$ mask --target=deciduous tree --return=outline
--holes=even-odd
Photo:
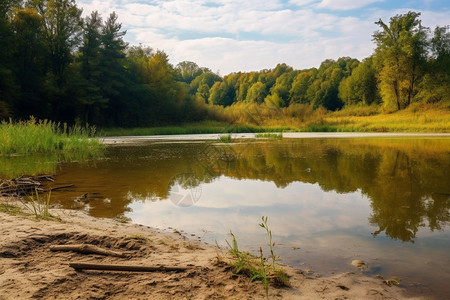
[[[385,24],[381,19],[375,23],[383,29],[374,33],[373,38],[377,46],[375,50],[375,61],[379,71],[379,86],[383,101],[388,105],[394,106],[398,110],[405,108],[412,102],[417,91],[415,84],[423,74],[427,51],[427,28],[423,27],[419,19],[420,13],[412,12],[406,14],[393,16],[390,20],[389,25]]]

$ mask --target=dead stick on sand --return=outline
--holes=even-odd
[[[154,266],[141,266],[119,265],[98,264],[80,263],[71,263],[68,265],[76,270],[99,270],[118,271],[141,272],[183,272],[187,270],[187,267],[176,267]]]
[[[53,251],[72,251],[87,254],[97,254],[109,256],[123,257],[127,257],[125,253],[99,248],[99,247],[87,244],[73,244],[71,245],[56,245],[50,246],[50,250]]]

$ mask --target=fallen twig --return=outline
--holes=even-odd
[[[97,254],[109,256],[124,257],[128,256],[124,253],[101,248],[93,245],[85,244],[72,244],[70,245],[54,245],[50,246],[50,250],[53,251],[72,251],[87,254]]]
[[[141,266],[119,265],[98,264],[80,263],[71,263],[68,265],[76,270],[99,270],[118,271],[141,272],[183,272],[187,270],[187,267],[177,267],[155,266]]]

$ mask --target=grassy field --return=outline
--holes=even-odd
[[[4,121],[0,123],[0,155],[5,156],[17,154],[27,154],[57,152],[67,153],[76,152],[92,152],[100,149],[103,147],[100,141],[91,137],[95,135],[95,127],[81,127],[77,126],[68,128],[65,124],[61,127],[59,124],[45,120],[36,120],[32,117],[29,121],[20,122]]]
[[[353,131],[382,132],[409,132],[450,133],[450,110],[447,108],[423,105],[412,105],[410,108],[393,113],[381,113],[367,116],[345,115],[345,111],[330,114],[325,117],[325,121],[327,126],[334,129],[329,131],[345,131],[349,132]]]
[[[111,128],[101,130],[100,135],[105,136],[133,136],[156,135],[197,134],[220,133],[239,133],[250,132],[254,133],[299,132],[373,132],[444,133],[450,133],[450,108],[436,105],[419,104],[411,105],[409,109],[391,113],[380,112],[378,107],[351,107],[341,111],[321,113],[319,116],[316,111],[310,118],[306,117],[301,120],[295,117],[277,115],[264,121],[260,121],[258,125],[251,124],[247,125],[241,122],[236,124],[216,121],[206,121],[173,126],[142,128]]]

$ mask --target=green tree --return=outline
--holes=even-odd
[[[210,91],[210,95],[208,101],[211,104],[215,105],[228,106],[232,104],[235,98],[235,91],[232,86],[231,86],[225,81],[221,81],[223,82],[215,82]]]
[[[103,22],[101,17],[97,11],[93,11],[91,15],[86,17],[83,24],[83,41],[79,51],[79,55],[78,60],[81,78],[77,89],[79,93],[78,99],[79,105],[79,118],[82,123],[86,123],[97,124],[102,123],[103,118],[102,111],[107,107],[108,99],[103,94],[101,86],[104,75],[100,66],[102,58],[102,34]]]
[[[343,106],[343,102],[338,96],[338,88],[342,80],[351,74],[352,68],[356,66],[355,59],[353,59],[348,57],[338,58],[338,62],[330,59],[323,61],[317,72],[316,78],[307,91],[307,96],[314,108],[323,107],[329,110],[338,110]]]
[[[205,72],[195,78],[190,84],[190,93],[196,95],[197,98],[201,100],[205,103],[207,103],[209,98],[210,92],[211,87],[213,86],[215,82],[221,82],[222,78],[218,75],[208,70],[205,71]]]
[[[175,70],[180,74],[181,80],[189,84],[197,77],[203,73],[206,72],[210,71],[209,69],[201,68],[195,63],[190,61],[185,61],[178,63]]]
[[[419,91],[417,97],[418,98],[426,102],[445,102],[448,106],[450,103],[450,35],[449,26],[441,27],[437,26],[434,31],[434,34],[431,40],[431,51],[432,55],[429,60],[427,66],[426,73],[423,79],[419,84]]]
[[[280,77],[282,74],[292,72],[293,70],[293,68],[284,63],[280,63],[282,64],[278,64],[272,72],[275,77],[276,78]]]
[[[8,110],[19,97],[20,89],[15,80],[13,72],[14,66],[14,36],[11,24],[11,18],[13,14],[13,9],[18,7],[19,0],[2,0],[0,3],[0,120],[11,116],[11,112]]]
[[[382,98],[386,105],[394,106],[398,110],[405,108],[413,101],[416,93],[416,84],[423,74],[427,51],[427,28],[423,27],[419,19],[420,13],[412,12],[406,14],[393,16],[390,20],[389,25],[385,24],[381,19],[375,23],[383,29],[374,33],[373,38],[376,44],[375,55],[375,61],[379,71],[379,86]]]
[[[149,61],[155,53],[151,47],[134,46],[127,49],[126,68],[128,69],[130,78],[129,95],[129,101],[126,103],[129,108],[129,112],[127,117],[129,126],[145,126],[158,124],[158,105],[156,91],[150,86],[151,78],[150,80],[151,73]]]
[[[292,82],[297,73],[298,72],[291,71],[287,71],[283,73],[276,79],[275,86],[274,84],[270,90],[270,91],[272,95],[277,95],[277,99],[278,98],[282,100],[282,107],[284,107],[289,105],[289,100],[290,92],[289,94],[292,84]]]
[[[373,66],[372,59],[368,58],[361,63],[355,68],[350,76],[342,80],[339,86],[339,97],[347,106],[359,104],[370,105],[373,103],[377,102],[378,96],[376,73],[376,71]]]
[[[101,32],[101,40],[102,46],[100,52],[100,58],[99,67],[101,81],[100,82],[103,97],[107,99],[109,103],[108,108],[110,118],[109,123],[119,125],[127,125],[127,99],[126,95],[127,79],[128,79],[125,67],[125,50],[128,44],[123,41],[123,37],[127,31],[121,31],[122,25],[117,22],[118,15],[113,11],[104,23]]]
[[[27,8],[16,10],[12,23],[12,27],[14,32],[14,70],[16,81],[21,86],[21,91],[20,100],[15,101],[13,105],[14,115],[19,118],[26,119],[31,115],[42,119],[48,115],[46,108],[47,99],[44,91],[46,70],[45,68],[46,62],[46,52],[43,42],[42,24],[43,20],[35,9]]]
[[[43,41],[48,55],[46,60],[47,70],[45,88],[47,92],[48,105],[50,109],[50,114],[52,118],[66,122],[73,122],[75,117],[76,105],[76,97],[77,91],[71,80],[74,73],[70,65],[73,61],[74,53],[80,42],[82,21],[81,16],[82,10],[76,6],[75,0],[31,0],[26,4],[30,7],[36,9],[39,14],[43,19],[42,26],[42,30],[44,37]]]
[[[75,0],[31,0],[30,4],[32,8],[36,9],[43,19],[43,30],[45,37],[45,43],[50,55],[49,60],[50,65],[54,79],[59,88],[66,82],[65,73],[68,66],[72,59],[72,53],[79,44],[80,40],[82,19],[81,18],[82,10],[77,7]]]
[[[267,95],[266,85],[261,82],[256,82],[249,88],[246,97],[245,101],[247,102],[262,103],[263,103],[265,98]]]
[[[292,84],[291,88],[289,92],[289,96],[291,103],[298,103],[309,104],[311,99],[307,98],[307,91],[309,87],[312,83],[318,70],[314,69],[312,70],[299,73],[295,78]]]

